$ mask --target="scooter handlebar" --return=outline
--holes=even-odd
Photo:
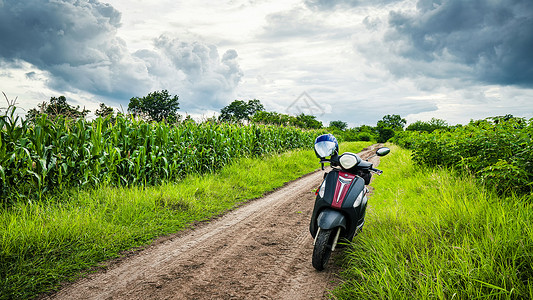
[[[370,170],[371,171],[377,174],[377,175],[381,175],[383,172],[384,171],[371,167]]]
[[[333,157],[329,159],[323,159],[319,162],[322,164],[328,163],[332,166],[334,167],[335,166],[339,166],[338,158],[334,157]]]

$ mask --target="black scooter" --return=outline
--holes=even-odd
[[[330,163],[332,170],[324,174],[324,179],[316,194],[317,194],[310,224],[310,232],[314,239],[314,247],[312,259],[313,267],[319,271],[324,269],[340,238],[350,241],[362,230],[366,211],[368,190],[366,186],[370,183],[372,172],[380,175],[382,171],[374,168],[372,163],[361,159],[358,155],[348,152],[338,155],[338,145],[335,138],[331,135],[322,135],[315,141],[315,151],[322,164],[324,170],[324,163]],[[375,156],[383,156],[391,152],[389,148],[383,147],[376,150]],[[330,147],[324,147],[325,142]],[[334,144],[330,143],[334,138]],[[326,156],[331,156],[327,160]]]

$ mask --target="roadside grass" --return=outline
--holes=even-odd
[[[158,186],[143,188],[120,188],[104,187],[94,190],[65,192],[62,197],[34,203],[17,203],[8,210],[0,212],[0,299],[27,299],[56,289],[61,282],[75,280],[86,273],[104,266],[101,262],[113,258],[119,257],[121,252],[149,244],[154,238],[188,228],[195,222],[208,220],[250,199],[257,198],[289,181],[296,179],[319,168],[318,161],[312,150],[297,150],[258,158],[243,158],[213,174],[201,176],[189,176],[177,183],[168,183]],[[342,143],[343,151],[358,152],[372,143],[368,142]]]
[[[342,275],[344,282],[331,293],[335,299],[533,299],[533,196],[521,197],[506,197],[480,185],[471,177],[460,175],[448,169],[414,166],[410,151],[392,146],[391,155],[381,158],[380,169],[384,169],[384,174],[373,181],[374,193],[369,200],[370,205],[364,230],[346,250],[343,260],[345,270]]]

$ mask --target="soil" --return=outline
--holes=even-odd
[[[74,283],[67,284],[59,291],[41,299],[250,299],[328,299],[328,291],[340,283],[338,275],[340,269],[331,258],[325,271],[317,272],[311,265],[313,241],[308,228],[315,197],[314,192],[323,179],[323,171],[319,170],[292,182],[262,198],[256,199],[212,221],[202,223],[189,230],[159,239],[142,251],[136,251],[110,263],[106,269],[90,274]],[[363,158],[373,154],[376,145],[358,154]],[[375,165],[379,164],[378,156],[370,160]],[[338,256],[342,251],[335,251]]]

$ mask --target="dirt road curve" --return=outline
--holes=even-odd
[[[65,287],[47,299],[249,299],[327,299],[327,290],[332,288],[339,282],[335,272],[339,271],[331,261],[326,271],[316,272],[311,265],[312,241],[308,226],[315,196],[314,191],[323,178],[323,171],[318,171],[305,176],[262,198],[253,201],[209,223],[202,224],[193,229],[162,240],[130,257],[120,260],[104,272],[93,274]],[[363,158],[369,156],[372,150],[359,153]]]

